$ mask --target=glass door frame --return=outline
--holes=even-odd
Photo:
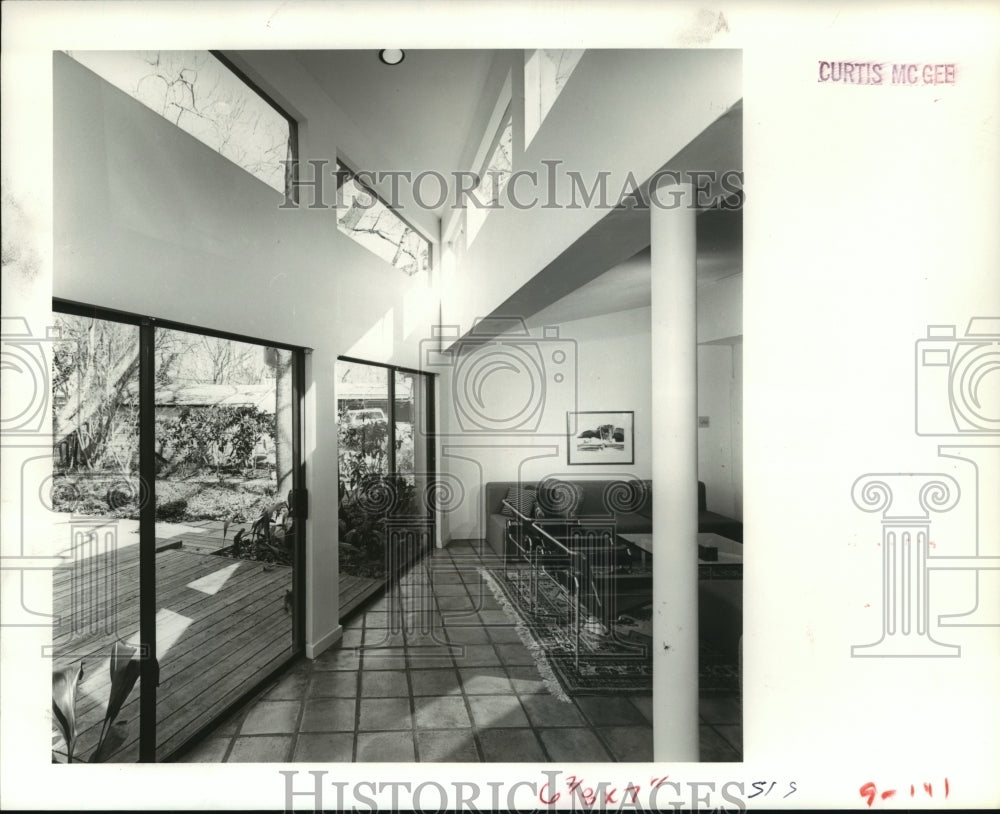
[[[336,361],[364,365],[383,369],[387,371],[387,422],[391,432],[389,437],[387,457],[389,475],[396,474],[396,452],[395,448],[396,432],[395,373],[401,373],[412,375],[425,383],[424,392],[426,415],[426,448],[427,474],[431,479],[437,476],[436,451],[436,405],[435,394],[437,382],[437,374],[397,365],[382,363],[345,355],[339,355]],[[432,543],[436,540],[437,528],[437,515],[431,511],[431,539]]]
[[[156,652],[156,555],[155,388],[155,329],[174,330],[284,350],[292,354],[291,408],[292,420],[292,511],[295,518],[292,625],[292,653],[281,669],[304,652],[306,593],[305,521],[308,516],[308,497],[305,485],[305,462],[302,454],[305,383],[305,354],[312,352],[309,348],[177,322],[53,297],[52,312],[137,326],[139,330],[139,468],[140,503],[139,532],[139,653],[140,669],[139,762],[156,762],[156,693],[159,669],[157,659],[148,657]],[[262,676],[232,707],[257,690],[270,676]],[[224,709],[193,736],[194,741],[228,710]]]

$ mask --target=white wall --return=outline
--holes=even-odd
[[[560,369],[553,365],[548,349],[557,347],[576,357],[575,386],[555,386],[549,379],[543,417],[537,432],[523,435],[513,433],[502,436],[471,433],[463,434],[454,410],[454,377],[445,369],[440,376],[442,431],[451,434],[443,442],[438,466],[445,477],[459,478],[465,485],[465,498],[446,519],[448,536],[452,539],[482,537],[482,487],[490,481],[536,480],[552,473],[578,478],[605,478],[627,473],[646,479],[652,477],[649,440],[653,431],[650,382],[651,372],[650,309],[646,307],[557,324],[559,341],[541,342],[550,376]],[[593,466],[567,465],[566,412],[573,409],[635,411],[635,461],[633,465]],[[506,406],[514,410],[523,391],[497,373],[497,388],[488,391],[492,414],[502,414]],[[527,323],[532,336],[541,336],[543,326],[532,320]]]
[[[515,137],[514,168],[538,173],[537,186],[524,180],[517,188],[520,199],[530,199],[529,191],[538,190],[539,205],[523,210],[508,206],[490,213],[471,246],[460,258],[453,272],[445,274],[442,296],[443,322],[469,328],[477,317],[486,316],[605,215],[608,210],[595,207],[565,208],[571,200],[567,170],[580,172],[589,188],[601,171],[607,172],[609,193],[614,203],[630,172],[641,184],[742,97],[741,55],[738,51],[716,50],[643,51],[587,50],[526,152]],[[514,60],[514,99],[523,98],[522,61]],[[545,160],[560,160],[554,191],[550,195]],[[514,136],[523,132],[523,113],[514,105]],[[560,204],[551,208],[541,208],[550,198]]]
[[[311,516],[306,525],[310,604],[307,616],[307,646],[322,647],[337,630],[337,443],[333,365],[338,354],[359,353],[373,360],[417,366],[419,342],[436,320],[437,304],[428,274],[406,276],[337,231],[334,210],[280,210],[283,196],[62,54],[56,53],[54,69],[54,296],[62,298],[282,342],[311,346],[305,447]],[[305,144],[321,142],[314,122]]]
[[[706,484],[708,509],[742,520],[742,275],[735,275],[698,289],[698,416],[709,418],[709,426],[698,429],[698,459],[699,479]]]

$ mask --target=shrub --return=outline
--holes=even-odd
[[[156,520],[164,522],[180,522],[186,519],[186,513],[188,502],[184,499],[175,499],[158,504],[156,511]]]

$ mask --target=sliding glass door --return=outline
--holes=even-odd
[[[155,420],[156,436],[156,645],[160,682],[157,694],[157,756],[168,755],[211,719],[293,656],[293,568],[295,560],[294,516],[289,501],[292,488],[292,353],[288,350],[185,331],[159,329],[156,334]]]
[[[342,357],[337,363],[336,374],[338,405],[341,617],[345,616],[432,545],[432,517],[427,500],[433,469],[430,422],[432,417],[430,376],[414,371]]]
[[[299,447],[303,351],[61,303],[65,310],[54,317],[64,340],[56,346],[53,376],[54,475],[51,494],[70,564],[55,576],[54,705],[53,759],[59,762],[164,760],[285,663],[301,648],[303,471]]]

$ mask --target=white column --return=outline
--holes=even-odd
[[[652,377],[653,576],[654,583],[653,725],[654,761],[699,761],[698,686],[697,457],[696,215],[693,186],[663,179],[650,206],[651,250]]]

